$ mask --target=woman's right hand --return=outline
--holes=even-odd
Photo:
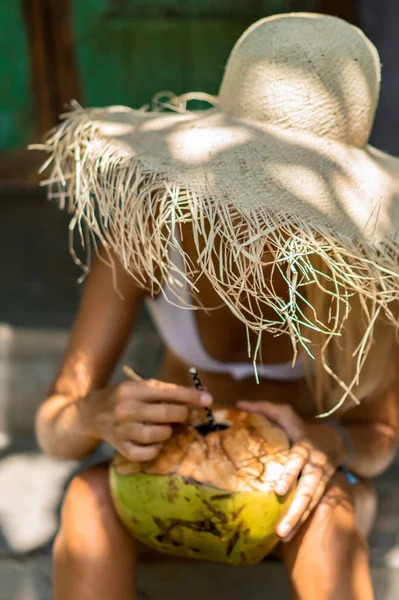
[[[125,381],[111,388],[93,392],[85,399],[82,415],[86,431],[91,435],[107,442],[129,460],[138,462],[152,460],[160,451],[164,442],[172,436],[172,424],[185,422],[188,417],[190,408],[209,407],[212,403],[212,397],[205,392],[194,389],[166,383],[155,380],[147,380],[141,382]]]

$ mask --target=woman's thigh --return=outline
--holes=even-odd
[[[61,516],[61,524],[60,535],[70,548],[74,547],[79,548],[85,547],[86,551],[90,554],[89,544],[93,543],[93,552],[98,553],[100,542],[106,553],[107,539],[112,546],[117,538],[123,539],[128,535],[122,524],[117,517],[110,494],[108,474],[109,464],[102,462],[80,472],[72,479],[65,496]],[[166,560],[183,560],[176,557],[169,556],[156,551],[135,540],[135,549],[139,560],[152,562]],[[119,535],[118,530],[124,531],[126,535]]]

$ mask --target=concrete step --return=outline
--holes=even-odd
[[[139,600],[204,600],[266,600],[290,600],[289,587],[283,566],[277,562],[266,563],[245,569],[209,564],[184,564],[168,563],[139,565]],[[51,557],[38,555],[21,560],[7,559],[0,560],[0,600],[52,600],[51,588]],[[373,568],[372,574],[376,600],[397,600],[399,596],[399,571],[385,568]]]

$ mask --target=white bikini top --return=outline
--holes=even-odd
[[[254,376],[255,370],[252,362],[238,363],[230,363],[219,361],[208,355],[203,346],[196,325],[194,313],[195,308],[186,308],[192,304],[189,286],[182,280],[181,299],[173,297],[172,303],[167,300],[172,297],[166,288],[156,299],[147,299],[146,304],[153,319],[158,331],[166,346],[186,363],[201,371],[220,374],[227,374],[236,380],[242,380]],[[294,364],[291,362],[279,364],[257,364],[257,373],[259,378],[286,381],[302,379],[305,375],[305,370],[302,361],[298,358]],[[171,249],[171,260],[180,271],[184,267],[182,258],[178,251]]]

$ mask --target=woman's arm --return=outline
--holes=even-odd
[[[341,417],[340,422],[344,427],[351,441],[353,452],[346,465],[357,475],[364,478],[372,478],[377,476],[389,466],[395,456],[399,435],[399,358],[397,348],[392,354],[388,373],[382,388],[358,406],[350,410]]]
[[[38,411],[36,420],[37,438],[42,449],[48,454],[58,458],[81,458],[89,453],[103,440],[109,443],[130,461],[145,461],[153,459],[160,451],[164,442],[172,435],[172,424],[184,422],[187,418],[191,407],[209,406],[213,401],[209,394],[193,389],[153,380],[138,382],[126,381],[110,388],[104,387],[126,343],[131,330],[134,325],[145,293],[134,284],[133,280],[116,260],[116,273],[100,259],[96,259],[88,280],[67,351],[59,373],[48,397]],[[123,298],[118,295],[114,288],[115,275],[119,292]]]
[[[51,388],[49,395],[37,412],[36,425],[37,438],[40,446],[47,454],[60,458],[80,458],[91,452],[102,441],[90,434],[83,415],[87,398],[105,386],[126,343],[133,327],[145,292],[137,287],[132,278],[115,258],[115,273],[101,258],[97,258],[94,262],[86,284],[81,303],[73,328],[71,338],[58,375]],[[120,296],[115,290],[115,280]]]

